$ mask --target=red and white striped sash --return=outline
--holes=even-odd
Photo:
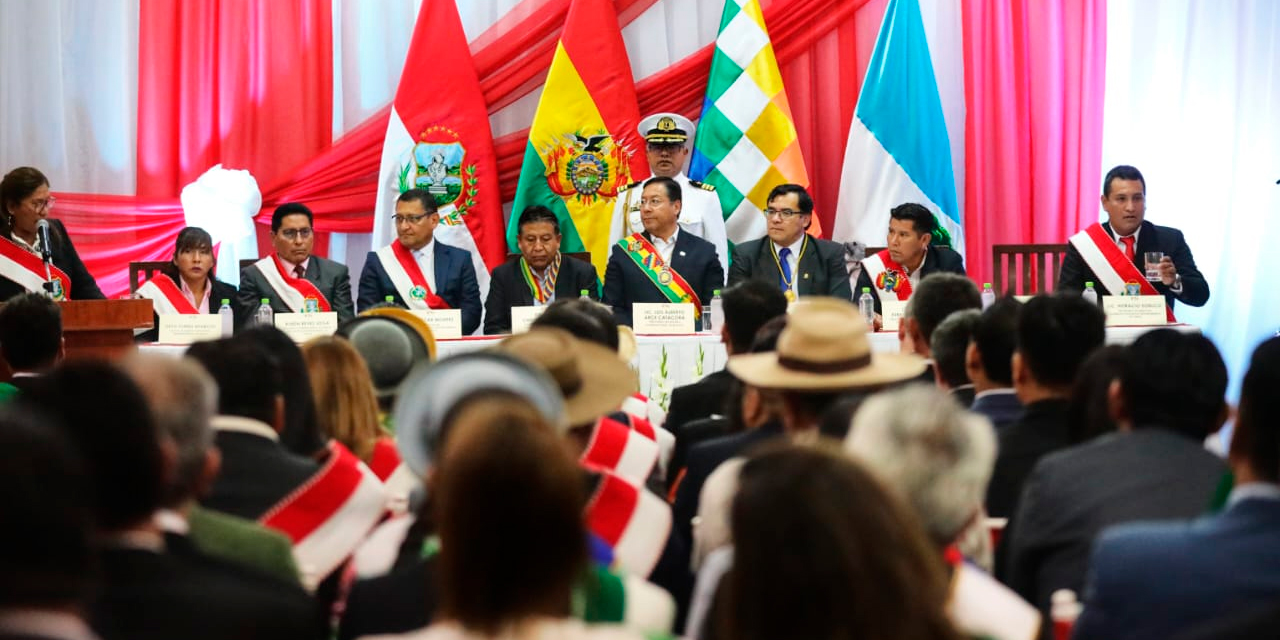
[[[637,485],[644,485],[658,460],[660,451],[650,424],[643,422],[650,433],[646,434],[606,415],[598,420],[589,442],[580,459],[583,463],[606,469]]]
[[[0,275],[16,283],[31,292],[44,292],[45,266],[41,258],[23,248],[8,238],[0,237]],[[54,283],[53,291],[55,300],[70,300],[71,281],[66,273],[51,263],[49,269],[50,278]]]
[[[1112,236],[1097,222],[1072,236],[1069,241],[1077,250],[1086,264],[1092,271],[1106,290],[1115,296],[1124,291],[1127,283],[1137,282],[1140,287],[1141,295],[1161,295],[1130,259],[1121,251]],[[1171,309],[1166,306],[1167,318],[1168,322],[1177,322]]]
[[[597,468],[592,470],[599,474],[599,482],[586,507],[588,529],[612,547],[616,563],[625,570],[639,576],[648,576],[661,556],[671,529],[672,517],[670,506],[659,497],[606,470]]]
[[[258,261],[254,264],[281,301],[293,312],[304,312],[308,300],[315,300],[318,311],[325,312],[331,311],[330,303],[314,284],[304,278],[295,277],[287,272],[278,255],[274,254]]]
[[[408,308],[420,310],[433,309],[450,309],[449,305],[444,300],[434,293],[412,252],[397,239],[390,244],[377,250],[375,253],[401,299]]]
[[[136,294],[152,301],[154,312],[158,315],[193,314],[199,314],[198,310],[193,304],[181,291],[179,286],[168,276],[164,274],[158,274],[137,289]]]

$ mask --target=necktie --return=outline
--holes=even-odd
[[[1132,236],[1119,238],[1124,245],[1125,255],[1131,263],[1135,257],[1135,250],[1134,250],[1136,239]]]
[[[791,289],[792,276],[791,269],[789,262],[789,257],[792,251],[787,247],[780,249],[778,255],[781,272],[780,287],[784,293]]]
[[[297,265],[294,269],[294,277],[300,279],[304,277],[305,273],[301,265]]]

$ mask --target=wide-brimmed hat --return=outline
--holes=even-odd
[[[402,383],[417,364],[433,360],[435,352],[435,341],[428,324],[404,309],[380,308],[367,311],[341,325],[336,334],[347,339],[362,356],[370,373],[378,399],[385,399],[395,396]]]
[[[797,302],[790,311],[786,325],[780,334],[775,352],[738,355],[729,358],[727,367],[731,373],[746,383],[759,388],[792,390],[831,391],[876,387],[917,377],[926,370],[926,362],[917,356],[893,353],[872,353],[865,322],[851,303],[834,298],[814,297]]]
[[[564,398],[569,425],[579,425],[593,422],[600,417],[618,408],[624,399],[634,391],[634,377],[629,367],[607,348],[590,342],[579,340],[567,331],[552,327],[536,327],[527,332],[510,336],[502,341],[496,348],[544,369],[557,384]]]

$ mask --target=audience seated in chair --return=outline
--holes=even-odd
[[[1023,407],[1013,387],[1011,361],[1015,346],[1017,321],[1022,304],[1015,299],[1006,297],[997,300],[988,308],[982,312],[965,355],[965,366],[968,378],[974,383],[974,400],[969,409],[988,417],[999,434],[1022,414]]]
[[[934,365],[935,380],[938,387],[950,393],[963,407],[967,408],[972,405],[975,395],[975,386],[968,376],[965,363],[967,350],[982,313],[976,309],[965,309],[951,314],[938,325],[930,340],[930,350]]]

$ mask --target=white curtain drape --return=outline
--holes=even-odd
[[[1280,330],[1280,296],[1276,292],[1276,246],[1280,231],[1280,83],[1280,3],[1269,0],[1130,0],[1108,2],[1107,71],[1102,170],[1118,164],[1133,164],[1143,172],[1147,186],[1147,220],[1183,230],[1199,267],[1209,280],[1212,296],[1206,308],[1194,309],[1180,305],[1175,311],[1181,321],[1198,325],[1214,340],[1229,364],[1233,398],[1256,343]]]

